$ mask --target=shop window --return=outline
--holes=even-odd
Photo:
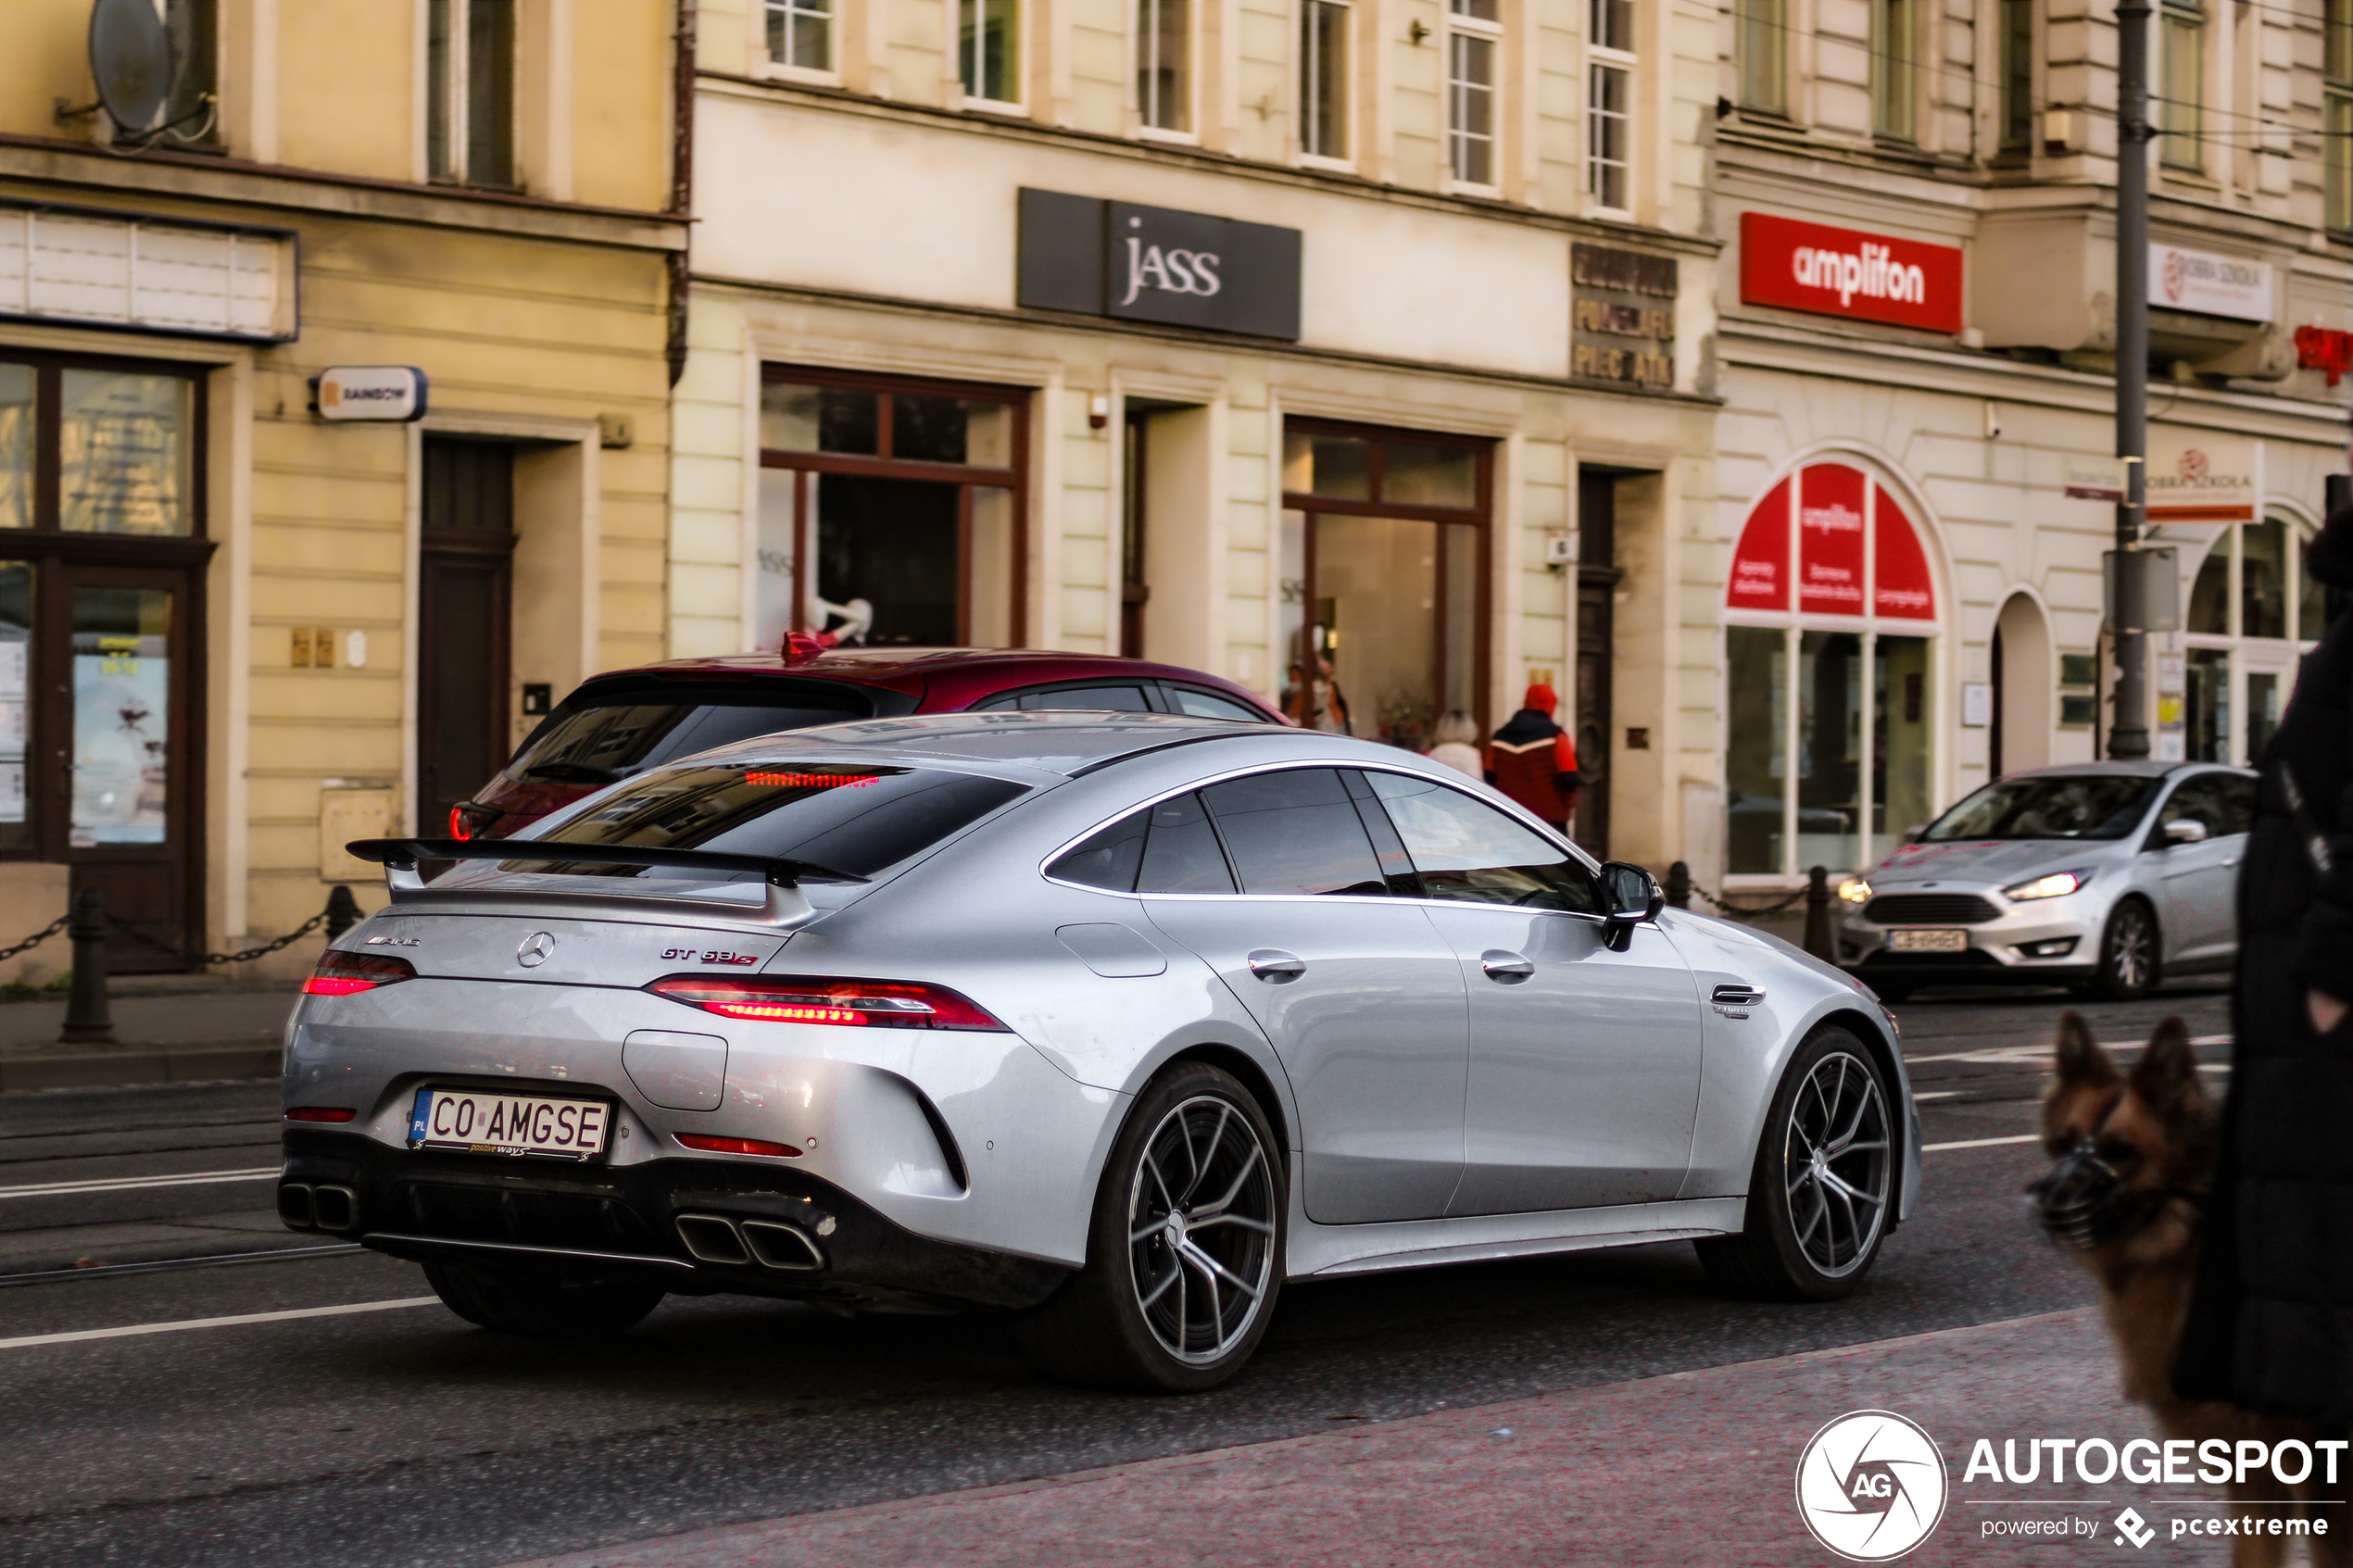
[[[1191,58],[1190,0],[1137,0],[1137,81],[1139,111],[1142,124],[1152,129],[1178,133],[1190,132]]]
[[[772,367],[761,393],[762,477],[758,550],[758,640],[774,646],[789,633],[830,633],[845,644],[874,646],[1018,646],[1023,640],[1024,561],[1020,543],[1026,480],[1026,396],[1019,391],[845,377],[822,379]]]
[[[0,363],[0,529],[30,528],[33,521],[34,388],[36,373],[31,366]]]
[[[1450,172],[1456,182],[1485,187],[1496,184],[1497,82],[1501,35],[1499,0],[1451,0],[1447,40],[1447,141]],[[1624,0],[1592,0],[1597,11]]]
[[[766,45],[771,64],[793,69],[829,73],[833,69],[833,30],[835,0],[765,0]]]
[[[1617,211],[1629,210],[1631,203],[1632,114],[1635,68],[1634,6],[1629,0],[1592,0],[1589,35],[1587,144],[1588,188],[1597,207]]]
[[[2353,228],[2353,0],[2325,0],[2323,10],[2324,124],[2322,144],[2325,168],[2326,224],[2333,229]]]
[[[958,0],[958,68],[963,93],[967,99],[1011,105],[1018,104],[1022,96],[1019,82],[1019,0]]]
[[[32,626],[32,566],[22,560],[0,560],[0,851],[25,849],[31,844],[27,779]]]
[[[2160,655],[2157,746],[2159,759],[2257,763],[2292,689],[2298,659],[2324,632],[2333,604],[2329,589],[2303,571],[2300,532],[2294,523],[2277,517],[2225,529],[2208,548],[2196,576],[2184,621],[2187,644],[2177,677]]]
[[[2157,116],[2160,131],[2160,160],[2167,166],[2191,171],[2203,169],[2205,14],[2202,0],[2162,0],[2158,27],[2159,93]]]
[[[59,526],[67,532],[167,535],[185,535],[193,530],[192,384],[185,376],[67,368],[60,372],[59,455]]]
[[[1281,699],[1285,711],[1308,727],[1370,737],[1418,750],[1428,747],[1440,716],[1458,709],[1480,720],[1482,567],[1491,447],[1484,442],[1293,421],[1286,429],[1279,571],[1285,666]]]
[[[1350,7],[1346,0],[1302,0],[1300,50],[1300,143],[1302,152],[1310,157],[1341,160],[1348,158],[1348,52]]]
[[[1874,133],[1880,137],[1909,142],[1916,134],[1917,69],[1915,57],[1918,28],[1914,0],[1871,0],[1871,78]]]
[[[1740,107],[1777,115],[1787,113],[1787,0],[1736,0],[1735,26]]]
[[[1890,492],[1853,466],[1816,463],[1777,483],[1754,509],[1736,545],[1727,593],[1726,865],[1730,875],[1790,878],[1816,864],[1844,871],[1894,849],[1906,830],[1933,816],[1936,590],[1919,530]]]
[[[1998,129],[2000,148],[2007,153],[2032,150],[2035,111],[2033,93],[2034,40],[2033,0],[2000,0]]]
[[[429,0],[427,21],[427,152],[432,179],[509,189],[515,185],[516,39],[514,0]]]

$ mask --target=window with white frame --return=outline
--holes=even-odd
[[[1631,209],[1632,108],[1636,63],[1634,29],[1636,14],[1634,0],[1589,0],[1587,171],[1588,189],[1599,207],[1620,211]]]
[[[1496,185],[1497,80],[1501,44],[1500,0],[1451,0],[1447,48],[1447,139],[1450,173],[1456,182],[1479,186]]]
[[[1178,133],[1190,132],[1191,71],[1190,0],[1137,0],[1136,67],[1139,113],[1142,125],[1152,129]]]
[[[2256,764],[2280,720],[2301,656],[2314,647],[2343,597],[2303,570],[2300,531],[2291,521],[2275,517],[2226,529],[2209,548],[2195,579],[2184,625],[2183,670],[2179,696],[2159,691],[2160,753],[2169,748],[2164,721],[2178,716],[2183,750],[2178,759]],[[2170,696],[2181,706],[2171,714],[2164,706]]]
[[[2160,161],[2170,167],[2192,170],[2203,169],[2205,9],[2202,0],[2163,0],[2158,18]]]
[[[2031,150],[2034,120],[2033,89],[2034,0],[1999,0],[1999,81],[1997,119],[1999,147],[2006,151]]]
[[[1349,157],[1348,123],[1348,54],[1350,6],[1346,0],[1302,0],[1300,63],[1300,146],[1305,156],[1343,160]]]
[[[766,45],[771,64],[790,69],[823,72],[833,70],[833,27],[835,0],[765,0]]]
[[[1871,71],[1874,133],[1881,139],[1913,141],[1916,133],[1917,66],[1916,46],[1918,27],[1915,0],[1871,0]]]
[[[429,0],[427,25],[428,172],[433,180],[499,187],[516,185],[515,0]]]
[[[1735,27],[1740,107],[1780,116],[1787,111],[1786,0],[1735,0]]]
[[[1019,75],[1019,0],[957,0],[959,21],[958,44],[959,77],[965,98],[1013,105],[1021,100]]]
[[[2324,97],[2323,156],[2325,166],[2326,223],[2331,229],[2353,229],[2353,0],[2325,0],[2323,66]]]

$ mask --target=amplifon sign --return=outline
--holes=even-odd
[[[1054,309],[1292,340],[1300,336],[1302,237],[1300,231],[1127,203],[1024,188],[1018,194],[1017,304],[1023,307]]]
[[[1843,229],[1753,211],[1742,214],[1741,298],[1747,303],[1956,334],[1964,327],[1962,251],[1956,247]]]
[[[1845,463],[1815,463],[1779,482],[1754,508],[1735,547],[1726,597],[1727,608],[1785,612],[1791,609],[1793,585],[1796,609],[1803,614],[1933,621],[1937,611],[1927,554],[1912,521],[1886,489]]]

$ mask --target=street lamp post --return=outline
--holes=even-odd
[[[2111,632],[2117,674],[2109,756],[2118,759],[2145,759],[2150,751],[2145,712],[2145,591],[2140,547],[2146,496],[2148,216],[2148,70],[2149,0],[2117,0],[2119,119],[2116,243],[2116,453],[2123,468],[2123,496],[2117,506],[2115,531],[2118,568],[2114,575]]]

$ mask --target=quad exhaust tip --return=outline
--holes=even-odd
[[[356,1189],[337,1184],[281,1183],[277,1197],[278,1212],[283,1222],[291,1228],[345,1232],[359,1229],[359,1199]]]
[[[698,1261],[729,1267],[757,1266],[781,1272],[815,1272],[826,1266],[824,1257],[814,1239],[796,1225],[765,1220],[736,1221],[718,1215],[689,1214],[678,1216],[675,1226],[689,1253]]]

